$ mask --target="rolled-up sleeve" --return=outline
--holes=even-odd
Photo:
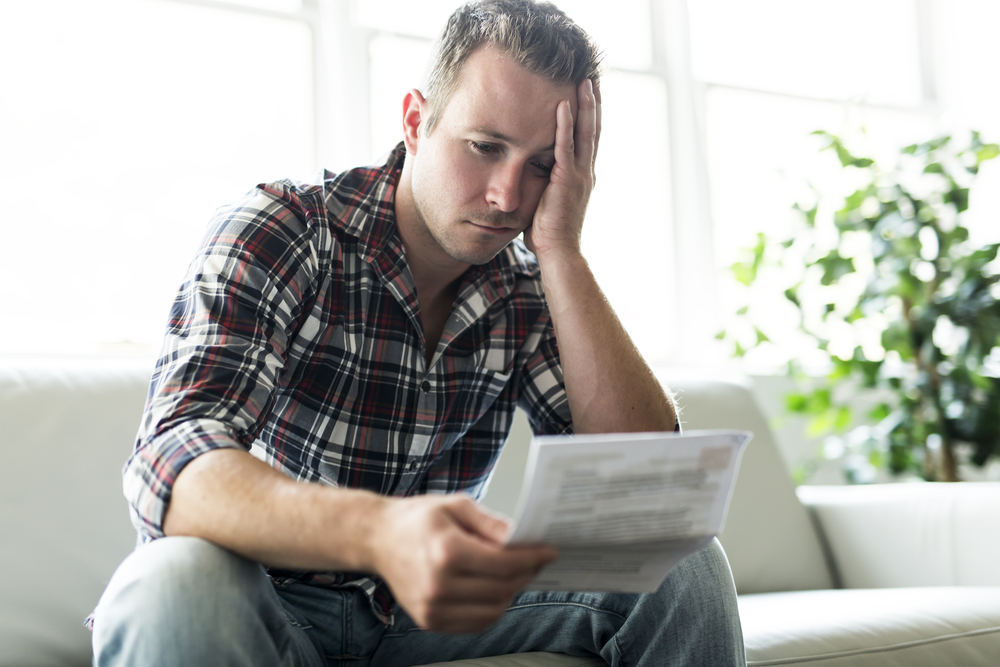
[[[318,270],[311,218],[289,185],[261,185],[237,204],[217,213],[171,308],[163,349],[155,369],[134,452],[123,469],[123,485],[133,523],[145,541],[163,536],[163,521],[177,475],[196,457],[214,449],[229,448],[248,450],[260,431],[273,404],[277,383],[286,363],[286,354],[310,300],[314,297]]]
[[[520,376],[519,399],[519,407],[526,412],[534,433],[541,435],[553,435],[573,433],[572,417],[566,392],[563,373],[553,329],[547,313],[535,325],[526,347],[534,349]]]

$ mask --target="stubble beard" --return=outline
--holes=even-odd
[[[488,263],[511,242],[506,243],[499,247],[482,246],[464,247],[459,238],[460,232],[446,223],[436,226],[428,223],[428,216],[437,222],[442,222],[435,218],[434,206],[426,206],[422,196],[411,180],[411,197],[419,228],[415,232],[426,241],[437,245],[450,257],[459,262],[472,265],[480,265]],[[486,225],[521,228],[525,227],[516,214],[502,211],[486,211],[470,219]],[[456,223],[461,226],[467,223]],[[437,193],[431,193],[433,197]]]

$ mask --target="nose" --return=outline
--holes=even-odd
[[[521,191],[522,169],[520,165],[510,164],[497,167],[492,176],[487,193],[487,199],[490,204],[505,212],[513,212],[518,208],[521,202]]]

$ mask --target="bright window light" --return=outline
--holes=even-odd
[[[583,232],[583,251],[602,289],[638,348],[651,363],[668,360],[677,347],[671,324],[676,318],[677,297],[674,271],[670,171],[667,124],[663,120],[667,115],[667,95],[662,80],[651,76],[611,71],[602,81],[603,121],[597,163],[597,186],[592,195]]]
[[[381,34],[372,38],[370,51],[372,137],[372,156],[381,155],[392,149],[402,138],[402,108],[404,96],[410,89],[422,87],[422,79],[430,53],[431,41]]]
[[[692,57],[695,78],[715,83],[813,97],[915,107],[920,105],[922,94],[915,5],[914,0],[839,0],[835,2],[804,2],[800,0],[696,0],[689,3],[692,37]]]
[[[320,167],[341,168],[377,158],[400,140],[402,100],[407,90],[421,85],[431,42],[460,0],[37,0],[3,4],[0,23],[0,181],[8,194],[0,218],[6,259],[0,265],[0,354],[155,354],[171,300],[212,212],[263,181],[286,177],[311,180]],[[730,363],[712,337],[747,299],[726,269],[760,232],[780,233],[807,181],[835,178],[810,131],[866,129],[875,158],[937,133],[981,130],[985,141],[1000,141],[1000,91],[993,83],[1000,59],[988,29],[1000,22],[1000,3],[970,0],[556,0],[556,4],[591,32],[605,53],[604,122],[597,177],[583,238],[585,253],[610,300],[644,355],[656,363]],[[984,166],[965,218],[976,244],[1000,239],[1000,159]],[[770,320],[777,327],[797,314],[775,309]]]
[[[126,343],[147,351],[159,345],[170,303],[214,208],[234,200],[261,181],[284,177],[307,178],[315,171],[310,32],[302,23],[180,3],[137,0],[47,1],[5,5],[0,31],[0,62],[20,65],[1,67],[0,179],[7,194],[2,215],[6,258],[0,265],[0,306],[5,314],[0,335],[0,353],[89,353],[113,350]]]
[[[651,63],[651,38],[648,1],[644,0],[618,0],[612,8],[602,0],[561,0],[556,5],[591,34],[606,56],[606,64],[613,67],[636,70],[647,69]],[[355,10],[359,23],[367,27],[382,31],[431,39],[437,38],[449,15],[463,2],[454,0],[432,0],[417,3],[410,0],[355,0]]]

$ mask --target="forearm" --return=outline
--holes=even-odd
[[[241,450],[221,449],[203,454],[184,467],[175,481],[163,525],[165,534],[201,537],[265,565],[295,569],[329,571],[374,571],[373,556],[368,539],[372,525],[377,525],[376,514],[383,510],[386,499],[366,491],[340,489],[295,481]]]
[[[552,253],[539,257],[545,294],[553,321],[575,432],[600,432],[672,431],[677,421],[674,406],[637,350],[601,291],[585,259],[577,252]]]
[[[293,481],[241,450],[223,449],[202,454],[186,466],[177,477],[164,523],[166,535],[196,535],[266,565],[306,570],[368,572],[382,576],[403,608],[421,627],[446,632],[481,632],[498,619],[514,597],[545,564],[556,558],[556,551],[547,546],[506,548],[501,544],[508,527],[506,521],[482,511],[470,498],[458,494],[387,498],[366,491],[339,489]]]

